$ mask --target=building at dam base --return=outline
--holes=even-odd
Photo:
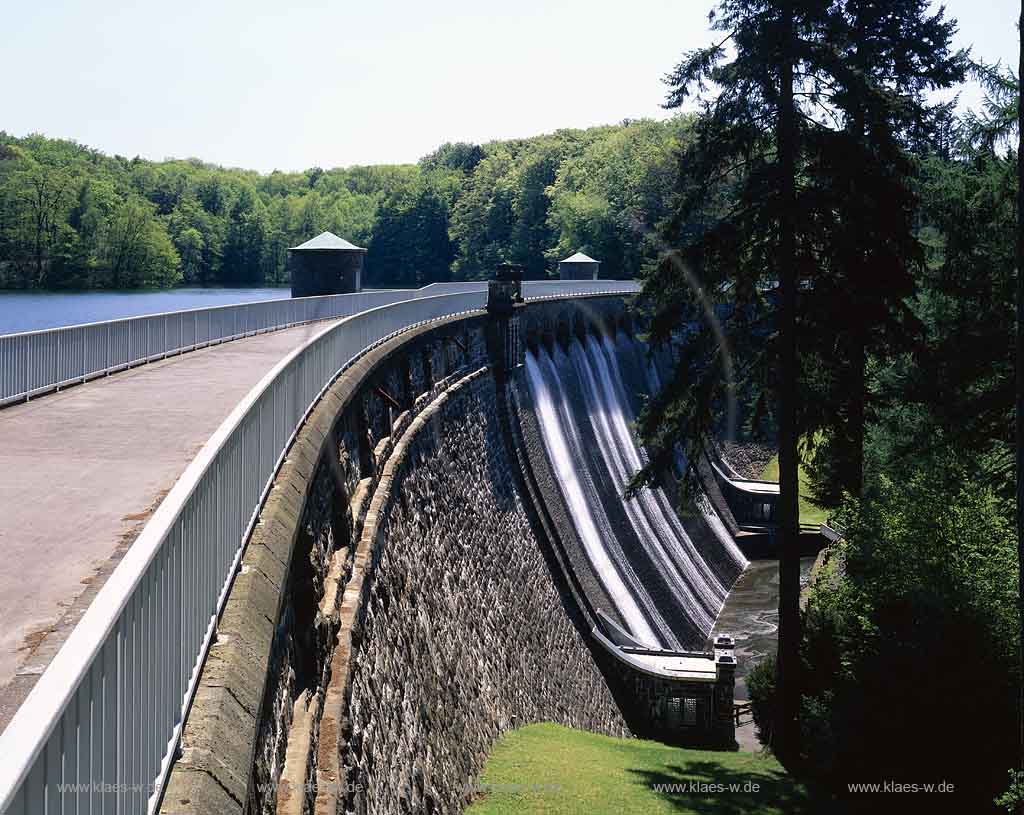
[[[642,581],[620,573],[621,588],[610,588],[610,573],[596,569],[575,526],[540,426],[527,363],[540,352],[571,355],[612,346],[634,353],[626,307],[620,295],[519,303],[514,281],[506,281],[503,307],[437,320],[403,332],[367,352],[327,389],[296,436],[264,504],[207,658],[163,805],[166,815],[205,812],[301,813],[458,811],[467,802],[490,745],[504,731],[533,721],[551,721],[612,735],[636,734],[672,742],[732,747],[732,644],[723,638],[712,652],[701,651],[723,587],[740,564],[719,538],[710,516],[673,524],[656,495],[631,516],[604,475],[597,527],[633,543],[633,560],[606,553],[614,569],[640,571]],[[646,584],[646,594],[633,596],[655,638],[640,636],[611,594],[633,591]],[[579,475],[587,484],[599,477],[605,460],[594,458]],[[568,398],[582,398],[578,375],[566,373]],[[591,397],[609,400],[615,395],[596,390]]]

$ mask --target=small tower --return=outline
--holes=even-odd
[[[486,309],[490,316],[486,333],[489,352],[494,371],[500,382],[525,360],[525,347],[520,333],[519,318],[516,312],[516,305],[522,303],[522,285],[523,267],[513,264],[503,264],[498,267],[495,277],[488,282],[488,295]]]
[[[559,263],[560,280],[597,280],[600,262],[580,252],[578,252]]]
[[[292,297],[302,297],[359,292],[361,288],[361,276],[364,256],[367,250],[356,246],[330,232],[324,232],[302,244],[288,250],[288,267],[290,272]]]

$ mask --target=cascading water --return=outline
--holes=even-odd
[[[640,583],[616,544],[610,523],[605,515],[593,484],[577,466],[581,444],[569,406],[558,385],[558,376],[549,357],[539,360],[532,355],[527,355],[526,366],[545,445],[556,479],[592,567],[607,591],[620,616],[636,639],[655,646],[664,639],[654,632],[649,610],[641,610],[641,603],[646,596],[640,591]],[[549,380],[553,380],[555,387],[549,387]]]
[[[698,500],[699,521],[684,526],[661,489],[644,489],[632,500],[621,498],[625,484],[647,461],[630,428],[637,412],[628,394],[638,386],[649,390],[658,385],[657,374],[632,340],[588,337],[584,342],[572,341],[567,353],[559,348],[527,354],[527,377],[535,406],[541,436],[559,488],[590,563],[631,635],[643,643],[673,649],[701,647],[712,627],[732,583],[747,563],[707,499]],[[624,383],[635,373],[641,378],[630,387]]]

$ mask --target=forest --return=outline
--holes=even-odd
[[[156,162],[108,156],[73,142],[32,135],[19,139],[0,132],[0,288],[39,289],[139,288],[176,286],[270,286],[287,284],[286,250],[327,229],[368,250],[365,273],[368,286],[417,286],[454,279],[483,279],[502,261],[523,264],[529,277],[542,278],[554,272],[558,261],[582,247],[604,262],[607,276],[631,278],[656,257],[655,226],[666,217],[677,147],[688,131],[689,117],[678,116],[662,122],[648,120],[482,145],[446,144],[414,165],[383,165],[265,174],[210,165],[194,159]]]
[[[1019,71],[1004,65],[982,63],[954,45],[958,22],[922,0],[719,0],[711,13],[714,42],[684,55],[668,79],[667,107],[699,109],[679,154],[670,213],[659,229],[667,250],[642,270],[653,344],[673,343],[688,325],[674,376],[647,405],[637,427],[651,458],[629,489],[659,482],[685,448],[684,493],[699,485],[699,462],[735,411],[743,419],[739,435],[771,444],[779,460],[778,530],[773,530],[779,558],[778,651],[754,667],[749,686],[760,737],[794,775],[830,792],[836,812],[1022,812],[1024,805],[1024,697],[1022,693],[1024,489],[1024,375],[1024,303]],[[840,536],[803,599],[800,581],[801,500],[817,504]],[[853,785],[865,782],[946,785],[948,795],[860,795]],[[969,79],[981,83],[985,102],[974,111],[939,101],[938,90],[955,94]]]

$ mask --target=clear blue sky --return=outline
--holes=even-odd
[[[505,0],[337,0],[333,2],[264,0],[37,0],[9,3],[3,13],[3,46],[0,50],[0,128],[19,136],[32,132],[73,139],[108,152],[154,159],[195,156],[211,162],[266,171],[414,161],[447,140],[485,141],[666,114],[660,108],[665,89],[660,80],[684,51],[707,43],[710,0]],[[1008,0],[949,0],[947,10],[960,21],[960,43],[988,61],[1017,62],[1017,4]],[[976,104],[978,91],[968,88],[961,100]]]

